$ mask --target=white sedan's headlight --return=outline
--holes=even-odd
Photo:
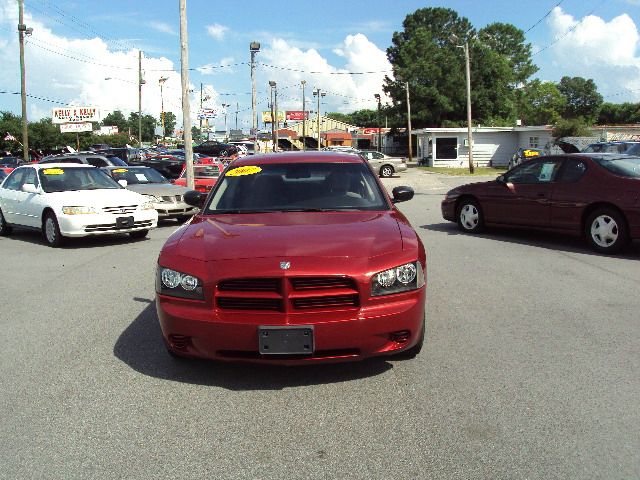
[[[373,275],[372,279],[371,292],[371,296],[378,296],[391,294],[418,289],[425,284],[424,273],[420,262],[416,261],[386,270]]]
[[[148,201],[140,205],[140,210],[153,210],[155,209],[154,202],[150,201]]]
[[[84,206],[62,206],[62,212],[67,215],[92,214],[97,213],[94,207]]]
[[[158,203],[162,202],[162,199],[154,195],[146,194],[142,195],[146,198],[147,202],[151,202]]]

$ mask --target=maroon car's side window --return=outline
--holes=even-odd
[[[556,159],[546,159],[548,160],[530,161],[523,164],[518,168],[514,169],[510,173],[505,179],[508,182],[516,184],[531,184],[548,183],[554,180],[560,164],[560,161]]]
[[[572,159],[566,159],[559,173],[557,181],[564,183],[573,183],[579,181],[582,177],[586,171],[587,167],[585,162],[583,161]]]

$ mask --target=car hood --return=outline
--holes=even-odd
[[[354,257],[369,258],[394,252],[402,252],[403,244],[398,222],[390,212],[324,212],[320,213],[296,212],[263,214],[222,215],[194,218],[175,242],[169,241],[165,247],[166,253],[207,261],[291,256],[302,257]]]
[[[183,195],[190,189],[172,184],[152,183],[154,184],[131,184],[127,185],[126,189],[142,194],[155,195],[162,196]]]
[[[47,193],[47,198],[52,204],[56,204],[60,206],[92,206],[99,207],[112,206],[137,205],[144,203],[147,200],[139,194],[125,189],[100,189],[96,190],[85,190],[58,192]]]

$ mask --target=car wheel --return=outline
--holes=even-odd
[[[412,347],[406,350],[401,352],[396,355],[397,358],[406,359],[412,359],[416,357],[421,351],[424,344],[426,327],[426,322],[424,319],[423,322],[421,332],[417,343]]]
[[[149,231],[148,229],[143,229],[145,230],[141,230],[130,232],[129,233],[130,237],[138,239],[144,238],[148,235]]]
[[[473,199],[463,199],[458,206],[457,215],[457,223],[462,230],[469,233],[476,233],[481,231],[484,225],[482,216],[482,212],[479,203]]]
[[[45,215],[43,223],[43,235],[46,242],[50,247],[57,247],[61,246],[64,242],[64,238],[60,232],[59,225],[56,218],[55,214],[50,212]]]
[[[0,211],[0,236],[6,236],[12,233],[12,227],[9,226],[6,222],[1,210]]]
[[[389,165],[385,165],[381,167],[380,172],[380,177],[387,178],[392,177],[394,173],[394,168]]]
[[[629,240],[625,219],[617,211],[610,208],[600,208],[595,211],[589,216],[585,226],[585,231],[586,237],[593,250],[603,253],[613,253],[618,252],[625,247]]]

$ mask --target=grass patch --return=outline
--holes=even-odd
[[[457,176],[472,176],[469,172],[468,167],[464,168],[438,167],[427,167],[421,166],[416,168],[426,171],[439,174]],[[479,175],[492,176],[497,176],[506,172],[507,168],[479,167],[475,167],[473,176]]]

